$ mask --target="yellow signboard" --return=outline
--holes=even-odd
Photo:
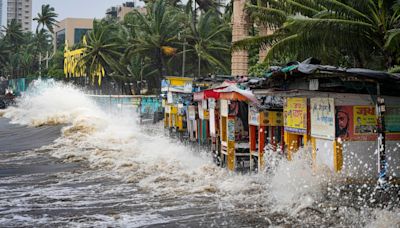
[[[272,111],[265,111],[263,112],[262,112],[260,117],[261,125],[264,126],[283,126],[283,114],[282,112]]]
[[[284,104],[284,121],[285,131],[295,133],[303,134],[307,132],[307,98],[286,98]]]
[[[375,107],[371,106],[354,106],[353,109],[354,120],[353,118],[354,126],[354,133],[357,134],[370,134],[375,132],[376,130],[377,122],[376,118]]]

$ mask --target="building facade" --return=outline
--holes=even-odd
[[[122,21],[128,13],[134,11],[132,10],[137,10],[141,13],[145,14],[146,13],[146,9],[144,8],[136,8],[134,2],[126,2],[119,6],[114,6],[107,9],[106,13],[106,17],[108,18],[117,19],[118,21]]]
[[[234,0],[233,6],[232,27],[232,42],[235,42],[244,39],[248,37],[248,27],[249,29],[248,17],[244,8],[246,3],[246,0]],[[236,50],[232,51],[231,64],[231,75],[236,76],[243,76],[248,75],[248,50]]]
[[[66,18],[58,23],[58,27],[55,27],[55,43],[56,47],[59,47],[66,43],[67,43],[69,47],[71,47],[76,44],[82,41],[84,35],[89,31],[93,29],[93,23],[94,19],[78,18]]]
[[[23,31],[28,32],[26,31],[31,31],[32,27],[32,0],[7,0],[7,24],[11,23],[12,20],[16,20],[17,22],[21,24],[22,28]]]
[[[0,0],[0,28],[3,24],[2,25],[3,12],[3,2],[4,1]]]

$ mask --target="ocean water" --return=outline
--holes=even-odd
[[[295,225],[312,226],[400,227],[399,186],[393,186],[387,193],[376,191],[374,184],[346,184],[339,177],[323,171],[314,172],[310,160],[310,152],[307,148],[297,153],[293,160],[289,162],[280,155],[267,150],[267,169],[259,173],[232,173],[213,164],[211,155],[207,152],[178,143],[165,136],[162,124],[137,126],[135,113],[129,109],[111,113],[109,107],[102,107],[80,90],[71,85],[50,81],[35,81],[25,95],[18,100],[18,106],[0,112],[0,201],[0,225],[6,227],[24,226],[37,227],[48,226],[89,227],[257,227]]]

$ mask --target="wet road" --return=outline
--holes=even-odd
[[[287,225],[312,226],[395,227],[400,225],[399,214],[399,186],[395,187],[381,205],[370,197],[373,187],[352,185],[340,186],[330,183],[315,187],[294,180],[284,181],[291,175],[303,172],[304,166],[297,167],[296,161],[280,168],[274,176],[230,174],[213,165],[203,165],[200,172],[188,171],[180,172],[173,163],[166,167],[161,167],[156,163],[162,164],[166,161],[158,157],[145,157],[140,167],[140,160],[130,161],[132,152],[125,154],[115,148],[101,149],[81,144],[69,144],[68,140],[59,142],[61,126],[50,126],[34,128],[9,124],[7,119],[0,118],[0,211],[0,223],[2,227],[189,227],[265,227],[271,225],[283,226]],[[126,163],[109,166],[110,155],[114,153]],[[141,136],[140,140],[146,148],[154,143],[154,137]],[[161,147],[166,151],[171,144],[164,143]],[[79,154],[89,151],[88,156],[77,156],[74,151]],[[115,146],[121,143],[114,139],[110,142]],[[62,151],[63,156],[57,158],[57,151]],[[151,159],[157,159],[155,165],[151,165]],[[179,146],[174,146],[172,150],[178,150]],[[271,200],[272,195],[276,196],[275,200]]]
[[[114,226],[121,227],[139,227],[143,226],[162,227],[176,227],[201,226],[205,227],[220,226],[262,226],[267,224],[256,216],[244,216],[243,211],[234,209],[226,210],[222,209],[219,201],[212,194],[182,195],[156,192],[139,187],[134,183],[122,181],[121,172],[111,170],[94,168],[84,161],[77,161],[70,163],[66,163],[62,160],[49,156],[54,147],[45,145],[50,144],[59,136],[61,127],[55,126],[32,128],[9,124],[7,119],[0,118],[0,131],[2,148],[0,154],[0,224],[6,227],[10,226],[47,227],[61,226],[80,227],[91,227],[95,226],[104,227]]]

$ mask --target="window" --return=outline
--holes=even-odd
[[[74,36],[74,42],[75,44],[81,42],[84,35],[86,35],[87,32],[91,30],[92,29],[85,29],[79,28],[75,28],[74,33],[75,31]]]
[[[65,42],[65,29],[61,30],[56,33],[56,46],[58,47],[62,46]]]

